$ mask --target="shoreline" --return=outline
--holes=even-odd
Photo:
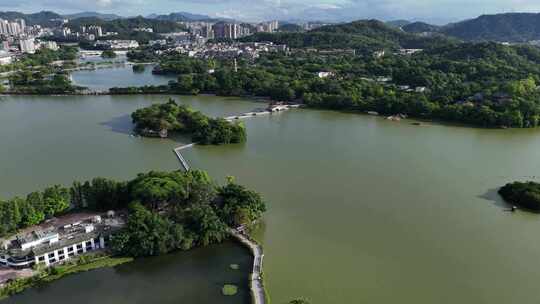
[[[15,92],[8,92],[0,93],[0,97],[21,96],[47,96],[51,97],[60,96],[135,96],[139,95],[144,96],[156,95],[157,96],[202,96],[213,97],[250,99],[256,102],[271,102],[272,100],[268,97],[263,96],[243,95],[226,96],[213,93],[201,93],[196,95],[165,92],[153,92],[143,93],[139,92],[135,93],[111,93],[108,91],[94,91],[92,92],[62,93],[63,94],[35,94],[24,92],[19,93]],[[498,126],[489,127],[457,121],[445,120],[436,118],[409,116],[404,122],[417,122],[422,124],[421,126],[429,126],[430,123],[437,125],[455,127],[461,127],[475,129],[498,130],[532,130],[540,128],[540,126],[535,128],[531,127],[518,128]],[[310,106],[303,103],[290,103],[294,105],[300,105],[300,108],[308,108],[314,110],[332,111],[334,112],[378,117],[385,120],[387,116],[397,115],[399,114],[381,114],[375,115],[371,114],[367,111],[351,109],[334,109]],[[394,122],[399,123],[399,121]]]

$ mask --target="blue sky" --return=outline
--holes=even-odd
[[[505,12],[540,12],[540,0],[0,0],[0,10],[14,10],[28,12],[33,12],[41,10],[50,10],[62,13],[70,13],[84,11],[96,11],[110,13],[115,13],[126,16],[183,11],[207,14],[213,16],[227,17],[250,21],[274,19],[314,19],[338,21],[371,18],[386,20],[399,19],[420,20],[435,23],[444,23],[474,17],[483,14],[489,14]]]

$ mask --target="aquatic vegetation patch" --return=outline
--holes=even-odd
[[[222,289],[222,294],[225,296],[232,296],[236,295],[238,291],[238,287],[235,285],[229,284],[225,284]]]

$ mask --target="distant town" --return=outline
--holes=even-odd
[[[120,33],[105,30],[103,26],[86,22],[84,25],[74,26],[72,22],[78,20],[60,19],[52,19],[42,25],[38,24],[28,25],[25,19],[16,19],[10,20],[0,19],[0,66],[12,63],[23,54],[32,54],[43,48],[54,50],[58,50],[58,43],[83,45],[82,49],[123,51],[135,49],[140,47],[140,40],[134,39],[118,39]],[[171,50],[186,54],[192,57],[206,58],[211,57],[234,57],[241,55],[255,59],[261,51],[287,50],[286,45],[261,44],[248,46],[241,44],[207,43],[213,41],[218,42],[231,41],[257,33],[273,33],[278,31],[280,24],[277,20],[258,23],[245,23],[221,21],[188,21],[176,22],[182,30],[167,32],[157,32],[152,26],[129,28],[129,34],[149,33],[158,38],[145,41],[149,46],[158,47],[162,50]],[[311,30],[327,24],[316,22],[308,22],[297,26],[305,30]]]

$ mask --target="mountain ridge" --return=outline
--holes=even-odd
[[[445,26],[441,30],[442,33],[467,41],[486,41],[509,42],[525,42],[533,40],[540,40],[540,13],[505,13],[501,14],[483,15],[476,18],[466,20]]]

